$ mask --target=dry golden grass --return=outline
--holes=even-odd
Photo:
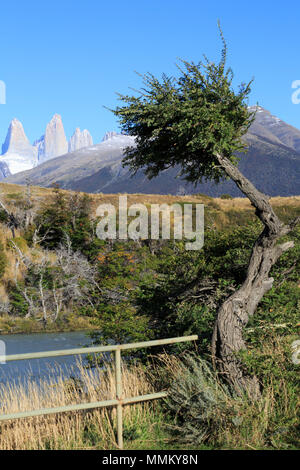
[[[289,423],[296,429],[299,412],[299,402],[289,392],[286,377],[282,373],[282,380],[273,382],[272,376],[265,386],[262,399],[254,402],[245,397],[232,397],[216,379],[210,383],[211,391],[217,390],[220,402],[216,403],[214,409],[213,427],[208,423],[206,438],[210,448],[235,449],[248,449],[285,448],[286,444],[277,432],[279,422],[283,428]],[[117,449],[116,436],[116,408],[103,408],[90,411],[77,411],[4,422],[0,422],[0,450],[53,449]],[[60,376],[56,381],[35,383],[29,383],[22,385],[15,383],[0,387],[0,414],[67,405],[76,403],[111,399],[115,397],[115,376],[113,367],[106,365],[106,369],[97,369],[92,372],[79,364],[81,381],[65,380]],[[156,442],[155,434],[151,434],[151,430],[157,425],[164,434],[163,439],[164,443],[175,443],[175,448],[185,449],[189,446],[180,439],[171,439],[172,431],[180,431],[183,422],[171,421],[169,416],[163,413],[159,401],[153,401],[124,407],[124,426],[125,448],[161,448],[162,440]],[[159,388],[166,388],[180,377],[184,379],[187,370],[179,357],[163,354],[156,357],[160,364],[147,369],[140,365],[129,367],[123,364],[123,385],[124,397],[131,397],[155,392],[153,384],[160,382]],[[262,353],[273,355],[285,366],[284,346],[279,339],[264,346]],[[296,446],[297,438],[294,432],[291,438]],[[196,443],[190,443],[195,450]],[[138,436],[132,439],[132,433]],[[190,416],[186,416],[187,423]]]
[[[180,196],[149,194],[127,194],[128,200],[128,206],[134,203],[153,204],[160,204],[164,203],[171,204],[177,202],[191,202],[208,204],[211,200],[216,203],[221,211],[236,210],[244,210],[253,209],[247,198],[237,198],[229,199],[213,198],[200,194]],[[101,193],[97,194],[89,194],[94,211],[100,203],[110,203],[118,207],[119,195],[126,195],[121,193],[113,194],[106,194]],[[8,204],[10,199],[13,200],[13,196],[25,194],[26,188],[23,186],[12,184],[0,183],[0,193],[5,197]],[[289,197],[273,197],[269,199],[271,203],[274,207],[283,206],[291,206],[300,207],[300,195]],[[53,189],[33,186],[31,190],[33,202],[37,204],[53,195]],[[61,190],[67,194],[73,191]]]
[[[89,448],[110,449],[117,447],[115,435],[116,423],[116,412],[114,408],[104,408],[91,411],[77,411],[4,422],[0,422],[0,450],[51,449],[85,449]],[[79,362],[80,378],[84,386],[74,380],[65,380],[61,374],[57,381],[49,383],[45,381],[38,384],[29,382],[25,384],[11,383],[0,387],[0,414],[18,412],[86,402],[115,399],[115,379],[113,367],[106,363],[105,371],[101,369],[91,370],[84,368],[81,362]],[[153,392],[153,388],[150,384],[142,367],[136,365],[129,368],[123,364],[123,387],[124,397],[131,397]],[[156,406],[154,402],[133,405],[124,407],[124,426],[128,428],[135,423],[150,423],[152,419]]]

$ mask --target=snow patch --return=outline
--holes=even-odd
[[[7,154],[0,156],[0,162],[4,162],[8,166],[9,170],[12,175],[23,171],[29,170],[37,166],[37,158],[35,158],[29,159],[28,157],[24,156],[14,153],[7,153]]]

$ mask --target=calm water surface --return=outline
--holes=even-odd
[[[84,363],[85,361],[85,356],[64,356],[56,358],[49,358],[21,361],[8,362],[5,364],[0,364],[0,384],[10,382],[26,381],[29,379],[36,382],[46,379],[52,380],[62,374],[67,377],[78,375],[78,368],[76,364],[78,357],[82,357]],[[72,332],[68,333],[54,333],[32,334],[6,335],[0,335],[0,341],[5,342],[6,355],[69,349],[84,347],[91,345],[91,339],[87,336],[85,332]]]

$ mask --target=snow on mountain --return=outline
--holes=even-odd
[[[106,132],[102,139],[102,143],[103,142],[119,135],[123,135],[121,134],[119,134],[114,131],[110,131]]]
[[[128,171],[124,169],[121,162],[123,157],[124,148],[135,145],[135,138],[121,134],[115,134],[100,143],[89,147],[83,148],[59,157],[46,161],[29,172],[24,172],[19,174],[14,177],[14,182],[21,185],[29,176],[32,184],[45,185],[56,183],[65,188],[74,187],[77,181],[79,182],[83,179],[92,177],[90,175],[96,175],[103,170],[103,178],[102,185],[108,184],[111,180],[116,181]],[[92,186],[99,185],[97,181],[95,181]],[[87,185],[91,186],[90,181]],[[10,181],[10,176],[7,181]]]
[[[36,158],[28,159],[29,158],[16,153],[11,153],[0,156],[0,162],[2,162],[6,163],[8,167],[11,174],[13,175],[24,171],[29,170],[37,166],[37,162]]]
[[[47,127],[45,135],[40,140],[35,142],[35,147],[39,157],[37,167],[28,171],[24,171],[15,176],[8,176],[6,181],[24,185],[29,177],[33,184],[49,187],[55,182],[63,188],[89,192],[139,192],[143,193],[176,194],[183,191],[192,194],[196,189],[189,186],[178,177],[178,168],[171,169],[164,172],[159,176],[149,181],[141,170],[133,178],[127,167],[123,167],[122,162],[125,147],[135,146],[135,138],[127,135],[114,132],[107,132],[100,143],[96,145],[90,145],[92,139],[88,131],[81,131],[77,128],[69,142],[69,152],[66,151],[66,139],[60,115],[55,115]],[[263,108],[254,106],[249,108],[249,111],[256,111],[256,116],[245,138],[248,145],[248,153],[241,156],[240,169],[260,190],[272,195],[288,195],[299,194],[300,156],[300,130],[289,125]],[[236,196],[241,194],[231,182],[225,182],[216,187],[211,183],[199,185],[196,190],[216,197],[224,192]],[[12,159],[15,167],[10,163],[11,172],[15,173],[21,169],[33,168],[25,157],[16,152]],[[7,138],[3,147],[5,151],[12,150],[12,145],[7,144]],[[24,135],[21,140],[24,148]]]
[[[84,130],[81,132],[79,128],[76,129],[68,144],[66,137],[62,120],[60,115],[55,114],[46,127],[45,134],[31,145],[25,133],[21,122],[17,119],[13,119],[9,127],[5,141],[2,147],[2,155],[0,155],[0,163],[2,164],[0,170],[0,179],[10,175],[29,170],[46,161],[68,153],[68,151],[74,151],[83,148],[93,146],[93,140],[88,130]],[[4,170],[4,164],[8,167]]]
[[[19,172],[28,170],[34,168],[38,163],[38,153],[36,148],[31,145],[25,133],[21,122],[17,119],[13,119],[9,126],[7,135],[4,143],[2,146],[2,154],[0,157],[0,163],[5,163],[7,166],[11,174],[15,174]]]
[[[101,145],[109,147],[118,147],[121,149],[135,144],[135,137],[130,136],[110,131],[111,132],[106,132],[102,140]]]
[[[0,181],[7,177],[11,175],[11,174],[7,165],[5,162],[1,162],[0,160]]]
[[[267,110],[259,106],[252,106],[248,108],[252,112],[256,112],[255,118],[254,122],[249,129],[250,133],[260,136],[263,136],[274,142],[287,146],[299,152],[300,152],[300,130],[288,124],[279,118],[273,115]]]
[[[241,196],[240,192],[234,183],[229,180],[216,185],[212,182],[204,182],[195,187],[182,180],[178,175],[180,168],[176,167],[167,170],[149,181],[142,169],[132,176],[128,167],[123,167],[124,148],[136,145],[134,137],[114,132],[108,132],[99,144],[83,148],[45,162],[33,169],[7,178],[7,182],[24,185],[29,178],[33,185],[51,187],[54,183],[58,184],[61,188],[92,193],[121,193],[170,194],[202,192],[211,196],[219,196],[223,194],[230,194],[234,196]],[[261,108],[257,110],[256,120],[245,137],[248,145],[248,153],[240,155],[239,168],[257,187],[261,191],[271,196],[287,196],[299,194],[300,168],[300,152],[284,142],[285,137],[295,144],[300,131],[282,122],[275,125],[268,125],[267,122],[279,122],[272,118],[269,112]]]

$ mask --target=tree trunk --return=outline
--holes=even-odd
[[[218,312],[212,340],[212,353],[214,362],[224,377],[234,388],[239,394],[247,392],[252,398],[258,398],[260,394],[260,386],[257,378],[249,375],[238,356],[239,352],[247,349],[243,336],[243,330],[250,318],[254,314],[258,304],[266,292],[271,289],[274,279],[269,277],[270,270],[282,253],[294,246],[293,241],[282,244],[276,244],[279,238],[293,230],[300,218],[296,219],[288,225],[284,225],[278,218],[271,207],[267,196],[259,192],[240,172],[228,159],[218,155],[217,157],[220,164],[229,177],[234,180],[237,185],[248,198],[256,209],[256,214],[265,226],[263,231],[254,245],[249,264],[245,281],[240,288],[223,303]]]

